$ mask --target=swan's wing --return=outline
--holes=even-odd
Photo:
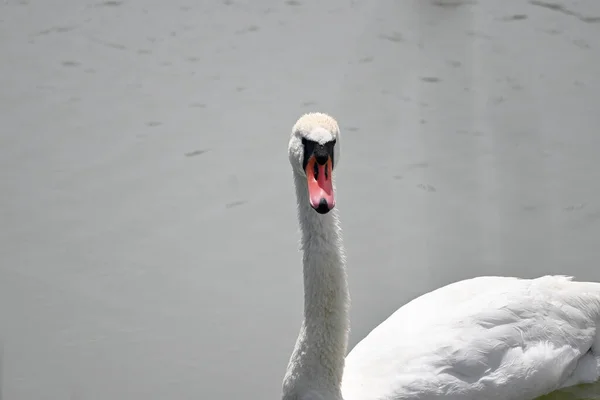
[[[546,277],[530,280],[496,277],[485,277],[454,283],[416,299],[401,308],[375,329],[351,351],[347,358],[342,390],[345,400],[456,399],[512,399],[533,398],[562,386],[597,379],[600,372],[600,340],[596,330],[600,319],[600,284],[573,282],[567,277]]]

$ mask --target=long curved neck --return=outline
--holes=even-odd
[[[290,359],[283,390],[294,392],[296,396],[302,396],[301,392],[314,391],[324,396],[341,399],[340,389],[349,334],[349,297],[345,267],[345,259],[340,226],[336,208],[323,216],[309,206],[306,179],[294,173],[298,207],[298,217],[301,230],[301,248],[303,252],[304,298],[304,318],[294,351]]]

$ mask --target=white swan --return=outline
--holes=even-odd
[[[289,153],[296,189],[304,270],[304,320],[283,381],[283,400],[354,400],[467,399],[490,400],[531,399],[562,387],[597,381],[600,374],[600,283],[573,282],[569,277],[547,276],[531,280],[506,277],[482,277],[456,282],[415,299],[399,309],[361,341],[346,357],[349,324],[348,315],[349,301],[343,245],[334,196],[333,171],[340,159],[340,134],[337,122],[326,113],[310,113],[301,117],[294,126],[289,143]]]

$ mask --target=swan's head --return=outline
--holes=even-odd
[[[333,182],[333,173],[339,162],[340,140],[340,132],[339,127],[335,119],[325,113],[309,113],[302,116],[294,125],[288,147],[289,158],[294,172],[307,180],[308,199],[312,207],[320,214],[324,214],[335,208],[335,196]]]

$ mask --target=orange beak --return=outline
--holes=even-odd
[[[316,156],[311,156],[308,162],[305,170],[307,178],[309,199],[311,205],[319,214],[325,214],[335,207],[334,193],[332,179],[332,164],[331,157],[328,157],[326,162],[323,164],[318,163]]]

